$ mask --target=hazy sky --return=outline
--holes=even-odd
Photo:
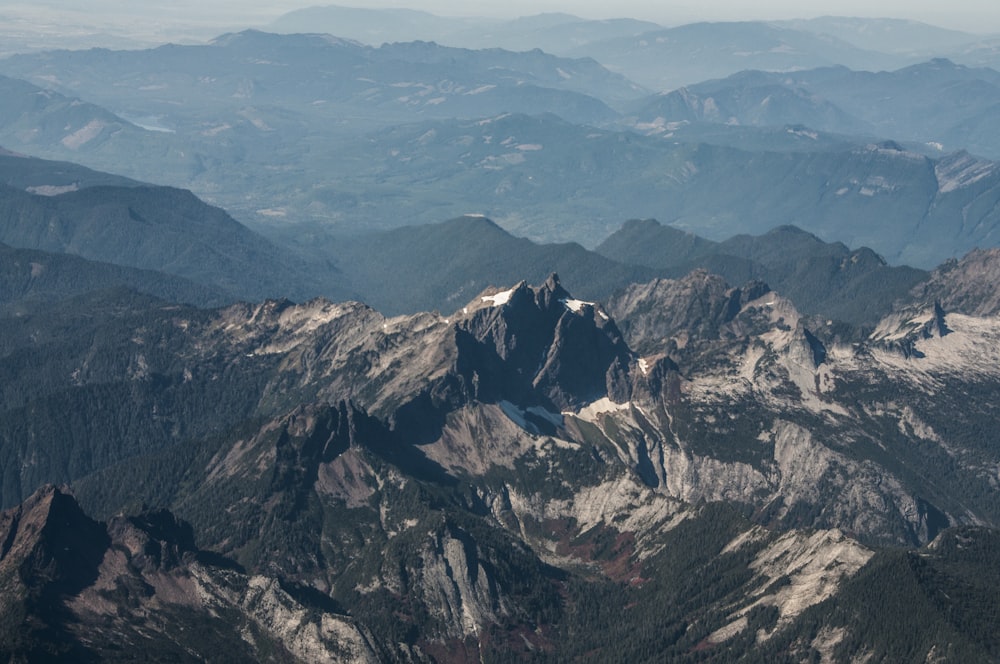
[[[512,17],[558,11],[570,13],[588,18],[635,17],[673,25],[699,20],[725,20],[807,18],[825,15],[908,18],[981,33],[1000,33],[1000,3],[995,0],[842,0],[835,2],[831,0],[680,0],[676,2],[655,2],[648,0],[620,0],[610,3],[605,0],[521,0],[464,1],[454,0],[344,0],[337,2],[321,0],[176,0],[170,3],[149,3],[144,0],[0,0],[0,18],[27,11],[48,13],[53,23],[70,16],[87,17],[96,24],[105,19],[147,17],[155,23],[176,25],[186,22],[197,24],[264,25],[283,13],[302,7],[334,4],[370,8],[407,7],[444,15]]]
[[[653,2],[649,0],[620,0],[613,2],[590,0],[509,0],[486,2],[460,2],[453,0],[425,0],[406,2],[395,0],[362,0],[339,3],[352,6],[389,7],[404,6],[439,13],[457,15],[524,15],[550,11],[561,11],[591,18],[602,18],[628,16],[652,20],[663,23],[674,23],[700,19],[729,19],[808,18],[825,15],[909,18],[977,31],[1000,31],[1000,4],[994,0],[878,0],[866,2],[862,0],[822,1],[762,0],[715,0],[671,2]],[[287,6],[336,3],[272,3],[271,7],[283,4]]]

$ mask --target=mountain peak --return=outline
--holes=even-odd
[[[93,580],[104,553],[108,539],[103,527],[84,513],[72,495],[53,485],[45,485],[39,489],[20,506],[0,514],[0,577],[17,570],[17,578],[35,580],[26,582],[31,593],[50,598],[72,595]]]
[[[926,67],[956,69],[965,69],[965,66],[956,64],[955,62],[948,58],[944,57],[937,57],[930,60],[926,63]]]
[[[508,290],[488,289],[462,311],[468,316],[459,325],[461,331],[472,335],[476,344],[464,347],[469,372],[476,372],[480,398],[502,398],[526,403],[540,398],[561,409],[575,407],[613,393],[619,397],[626,391],[624,377],[631,355],[613,321],[597,304],[575,299],[561,284],[557,274],[552,273],[540,287],[530,287],[523,281]]]
[[[548,277],[541,287],[536,292],[536,300],[539,305],[547,308],[552,306],[553,303],[572,299],[571,295],[562,287],[557,273],[553,272]]]

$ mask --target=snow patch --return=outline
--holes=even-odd
[[[582,313],[584,306],[594,307],[596,303],[568,298],[559,301],[570,311],[577,314]]]
[[[511,288],[511,289],[492,295],[483,296],[480,298],[482,302],[487,304],[492,307],[505,305],[510,299],[516,288]]]
[[[598,416],[607,413],[617,412],[629,410],[631,406],[631,402],[619,403],[613,402],[609,397],[604,397],[595,401],[576,412],[567,411],[562,414],[573,416],[583,420],[592,422],[596,420]]]
[[[26,190],[29,193],[44,196],[55,196],[66,193],[78,191],[79,187],[77,183],[66,185],[42,185],[27,187]]]

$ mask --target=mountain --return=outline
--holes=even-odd
[[[965,653],[992,652],[995,643],[964,622],[936,632],[955,611],[990,610],[992,595],[963,586],[996,561],[991,531],[978,527],[1000,519],[990,482],[996,454],[977,432],[989,424],[997,384],[993,319],[943,311],[887,319],[870,338],[841,339],[839,328],[800,315],[786,299],[759,283],[734,288],[698,272],[681,283],[656,282],[604,307],[573,298],[554,276],[538,287],[489,288],[452,316],[421,314],[388,319],[359,304],[269,302],[207,311],[104,296],[4,321],[4,490],[9,505],[16,493],[58,473],[73,480],[81,504],[99,518],[142,513],[141,503],[164,507],[190,523],[199,547],[236,562],[253,578],[273,578],[295,600],[331,621],[346,612],[380,660],[462,660],[470,653],[604,653],[611,634],[622,659],[633,660],[646,650],[684,661],[733,657],[775,662],[775,650],[848,658],[866,649],[896,654],[909,647]],[[918,644],[894,631],[870,631],[865,589],[901,578],[900,599],[923,588],[964,588],[943,604],[898,603],[900,620],[934,626]],[[269,639],[285,621],[259,616],[253,624],[221,611],[224,624],[251,624]],[[155,581],[171,575],[162,571],[141,596],[163,598],[140,615],[158,615],[173,602]],[[115,567],[124,587],[148,568],[133,554],[132,564]],[[53,466],[70,440],[75,450],[65,471]],[[93,571],[67,595],[87,599]],[[130,630],[137,613],[126,611],[113,623]],[[898,576],[922,559],[932,572]],[[983,543],[965,558],[960,542]],[[153,541],[177,542],[159,530]],[[91,433],[81,436],[81,412]]]
[[[269,24],[268,30],[279,33],[328,33],[375,46],[388,42],[433,41],[443,45],[464,48],[500,48],[512,51],[528,51],[536,49],[559,55],[592,42],[640,34],[662,27],[654,23],[626,18],[590,20],[564,13],[545,13],[520,17],[510,20],[465,17],[461,18],[439,16],[425,12],[405,9],[375,9],[335,6],[317,6],[290,11]]]
[[[800,643],[811,637],[833,649],[835,659],[846,661],[857,640],[865,642],[864,648],[878,659],[903,661],[914,652],[924,651],[947,661],[989,661],[997,658],[1000,650],[991,630],[973,607],[988,607],[992,604],[991,591],[998,581],[993,564],[999,544],[996,531],[971,528],[947,530],[922,550],[876,554],[864,570],[845,583],[841,593],[821,609],[817,607],[802,622],[810,625]],[[915,643],[903,646],[912,634],[920,634]],[[772,646],[776,652],[788,646],[780,641]],[[853,639],[838,639],[841,633],[853,634]],[[820,618],[825,611],[829,617]]]
[[[370,631],[319,593],[260,575],[251,576],[229,560],[195,547],[190,526],[163,510],[96,522],[83,514],[71,495],[53,487],[44,487],[15,509],[0,515],[8,546],[0,559],[0,570],[6,591],[0,610],[7,628],[0,636],[4,653],[29,659],[72,657],[79,661],[116,659],[126,643],[131,657],[249,657],[259,661],[381,661],[402,659],[415,649],[399,643],[395,652],[379,648]],[[765,594],[733,621],[696,645],[709,662],[750,650],[762,661],[788,649],[848,657],[861,646],[897,660],[909,647],[931,652],[943,647],[951,656],[979,660],[997,651],[987,618],[969,609],[995,606],[989,583],[995,583],[996,532],[968,528],[948,531],[923,550],[908,552],[873,552],[850,547],[849,541],[834,532],[781,538],[764,547],[742,545],[758,553],[746,570],[757,575],[746,585],[784,583],[790,592],[810,592],[817,587],[811,578],[819,574],[830,597],[790,615],[789,593]],[[701,600],[721,593],[683,583],[684,573],[707,571],[698,556],[670,568],[659,562],[660,579],[629,585],[589,581],[586,591],[600,593],[602,603],[588,607],[593,617],[577,609],[562,617],[576,627],[595,626],[590,620],[610,618],[625,599],[636,600],[632,607],[645,606],[676,582]],[[633,636],[622,639],[618,654],[625,660],[650,647],[688,662],[691,637],[675,640]],[[704,527],[704,519],[728,516],[708,510],[690,516],[671,544],[693,534],[713,552],[738,523],[730,519],[714,535]],[[560,644],[558,631],[535,636],[521,656],[558,644],[564,653],[579,653],[594,645],[608,661],[620,661],[591,635]],[[472,645],[455,639],[445,643],[423,642],[424,656],[453,662],[456,649]],[[721,569],[734,572],[742,568],[740,559],[723,549]],[[769,637],[754,644],[745,631],[759,625]],[[915,624],[921,625],[919,646],[902,626]],[[583,601],[585,588],[568,584],[573,600]],[[661,616],[649,626],[670,626],[663,610],[645,614]],[[451,563],[466,562],[458,553],[448,552]],[[744,536],[769,539],[763,532],[745,531]],[[622,630],[610,619],[602,632]],[[468,568],[456,564],[455,571],[462,575]],[[932,598],[914,605],[913,597]],[[827,560],[806,562],[805,556]]]
[[[1000,300],[993,285],[998,277],[997,268],[1000,263],[997,248],[983,250],[975,250],[958,260],[954,259],[943,264],[933,272],[928,280],[917,285],[913,292],[913,297],[925,306],[935,301],[948,310],[972,316],[994,316],[1000,314]]]
[[[443,37],[440,41],[447,44],[468,47],[497,47],[518,51],[525,51],[539,48],[547,52],[562,55],[572,52],[585,53],[587,45],[612,39],[631,37],[662,28],[655,23],[627,18],[616,18],[599,20],[585,19],[573,15],[558,13],[544,13],[496,23],[492,25],[470,27]]]
[[[879,18],[832,16],[824,16],[816,18],[780,21],[773,22],[776,26],[831,36],[865,50],[895,54],[917,59],[924,59],[945,54],[979,41],[983,38],[977,34],[943,28],[918,21],[893,18]]]
[[[72,191],[92,186],[137,186],[141,183],[119,176],[90,169],[71,162],[56,162],[31,157],[0,148],[0,180],[3,184],[35,194],[50,195]]]
[[[773,292],[764,282],[749,282],[740,288],[733,288],[721,277],[703,270],[696,270],[677,280],[659,279],[643,284],[633,284],[614,295],[608,302],[609,311],[621,324],[623,333],[636,353],[651,355],[663,350],[663,345],[669,338],[681,339],[672,350],[680,352],[686,344],[683,339],[717,339],[727,324],[731,323],[741,310],[750,302]]]
[[[993,162],[958,153],[934,159],[889,143],[857,145],[810,138],[808,129],[779,130],[797,143],[783,151],[740,150],[715,143],[676,143],[663,137],[578,127],[549,116],[533,118],[503,115],[477,122],[437,122],[403,126],[373,134],[346,152],[370,150],[378,159],[359,163],[352,174],[306,195],[330,216],[348,207],[355,222],[365,219],[369,224],[396,225],[399,218],[428,223],[473,211],[483,213],[511,232],[544,242],[574,240],[590,248],[616,229],[624,218],[662,218],[683,229],[718,241],[736,233],[761,234],[779,225],[796,225],[828,241],[870,247],[892,263],[927,268],[981,244],[989,247],[993,222],[989,205],[995,172]],[[307,199],[289,201],[295,207],[304,207]]]
[[[561,270],[585,299],[604,300],[617,289],[658,276],[679,276],[696,267],[706,267],[737,284],[756,277],[783,291],[806,312],[821,312],[854,324],[872,324],[924,274],[908,268],[891,268],[868,250],[849,251],[843,244],[828,244],[796,228],[780,228],[758,238],[736,237],[717,243],[650,221],[629,223],[604,241],[595,253],[573,243],[539,244],[510,234],[485,217],[475,213],[444,222],[357,235],[332,236],[324,229],[296,229],[296,252],[267,242],[186,192],[131,183],[128,187],[86,186],[115,178],[67,164],[0,156],[15,180],[37,191],[69,191],[51,196],[34,195],[11,188],[7,192],[6,241],[21,247],[39,247],[50,255],[35,256],[22,252],[10,276],[10,297],[66,298],[96,289],[123,286],[172,300],[217,304],[239,295],[249,298],[261,293],[306,300],[322,294],[348,293],[391,315],[434,309],[448,313],[491,283],[508,283],[523,274],[540,281],[553,269]],[[69,252],[118,265],[99,266],[54,252]],[[160,276],[126,269],[126,264],[161,271]],[[25,160],[31,166],[22,173],[14,167]],[[162,271],[185,277],[195,283],[162,275]]]
[[[642,123],[710,122],[760,126],[798,124],[820,131],[870,135],[929,144],[939,151],[965,149],[987,156],[1000,155],[1000,147],[987,135],[1000,101],[1000,72],[986,68],[970,68],[942,58],[891,71],[854,71],[842,66],[792,72],[772,73],[757,71],[741,72],[720,80],[703,82],[654,97],[634,108],[635,117]]]
[[[836,240],[851,246],[867,246],[893,263],[928,268],[951,255],[959,255],[978,245],[991,245],[990,223],[979,215],[986,210],[972,200],[989,201],[994,163],[959,152],[936,160],[902,149],[898,144],[886,143],[853,148],[845,152],[787,153],[743,153],[701,144],[693,151],[685,173],[675,171],[685,186],[674,189],[668,218],[674,226],[714,239],[735,232],[757,234],[779,225],[794,224],[827,240]],[[963,208],[986,224],[975,231],[963,219]]]
[[[598,245],[595,251],[610,258],[630,264],[644,265],[648,267],[664,268],[687,263],[713,252],[717,243],[651,219],[644,220],[632,219],[627,222]]]
[[[667,91],[697,82],[724,77],[748,69],[784,71],[834,65],[876,70],[907,64],[901,57],[864,50],[828,35],[777,27],[761,22],[730,22],[726,23],[696,23],[591,43],[570,52],[574,57],[588,55],[613,71],[618,72],[646,87],[658,91]]]
[[[332,294],[343,293],[335,282],[322,285],[316,269],[238,223],[221,210],[204,204],[189,192],[165,187],[139,186],[93,186],[48,196],[33,194],[7,186],[0,186],[0,241],[15,247],[74,254],[88,259],[171,274],[241,297],[255,298],[265,295],[292,295],[322,289]]]
[[[310,603],[303,595],[285,589],[276,579],[246,574],[238,565],[196,547],[191,527],[164,511],[116,517],[103,524],[90,519],[66,491],[46,485],[17,507],[0,514],[0,532],[5,543],[0,559],[0,583],[4,589],[0,612],[3,617],[0,649],[14,659],[96,661],[131,659],[245,658],[257,661],[303,661],[319,651],[332,661],[377,662],[377,657],[351,618],[330,609],[331,602]]]
[[[801,124],[771,125],[760,126],[754,125],[724,124],[713,122],[667,121],[663,115],[656,114],[657,100],[648,101],[650,113],[644,120],[640,120],[634,115],[626,117],[623,122],[630,130],[645,136],[654,136],[679,144],[703,144],[737,149],[746,152],[842,152],[850,150],[867,141],[861,135],[837,134],[815,130]],[[940,156],[940,151],[934,146],[906,143],[906,149],[933,157]]]
[[[736,236],[718,244],[719,258],[706,264],[718,268],[729,263],[723,256],[735,256],[752,261],[749,273],[740,274],[739,268],[734,270],[718,269],[713,270],[736,283],[754,279],[765,281],[794,302],[799,309],[805,312],[856,323],[873,324],[893,306],[911,287],[927,278],[927,272],[905,266],[889,266],[883,259],[868,248],[850,249],[840,243],[825,243],[814,236],[794,227],[778,227],[761,236]]]
[[[778,227],[761,236],[737,236],[715,243],[651,220],[632,220],[605,240],[594,251],[615,260],[662,270],[665,275],[682,276],[696,268],[706,269],[733,284],[755,280],[764,282],[791,300],[804,313],[821,315],[858,325],[873,325],[889,312],[896,301],[905,298],[914,285],[927,279],[927,272],[907,267],[891,267],[871,250],[864,248],[852,250],[840,243],[826,243],[815,236],[792,226]]]
[[[134,185],[129,199],[116,188],[89,187],[46,198],[9,190],[7,241],[52,252],[70,251],[97,259],[181,274],[203,286],[205,291],[166,276],[134,274],[121,267],[87,268],[68,256],[48,255],[45,260],[23,256],[22,267],[11,272],[11,296],[66,297],[105,287],[125,286],[162,297],[195,303],[220,302],[224,292],[252,297],[266,287],[270,294],[307,299],[330,292],[351,293],[389,315],[435,309],[447,313],[490,284],[508,282],[523,274],[540,281],[554,268],[573,281],[582,297],[601,301],[626,284],[659,276],[677,276],[701,265],[737,283],[757,277],[784,291],[807,312],[824,311],[838,319],[859,324],[875,322],[897,297],[924,276],[919,271],[888,267],[868,252],[851,252],[841,244],[829,245],[797,229],[780,229],[755,240],[734,238],[719,244],[652,222],[629,222],[592,252],[577,244],[541,244],[512,236],[488,219],[475,213],[446,222],[357,235],[330,236],[321,228],[308,233],[299,228],[294,238],[302,257],[255,237],[245,229],[192,199],[188,212],[175,202],[164,206],[159,201],[189,194]],[[33,160],[32,182],[74,182],[70,185],[34,185],[49,191],[75,188],[82,181],[70,165]],[[249,250],[254,267],[238,267],[228,261]],[[208,247],[215,253],[227,246],[224,260],[196,258]],[[136,224],[136,218],[147,219],[148,210],[155,210],[156,223]],[[87,274],[60,278],[71,265]],[[83,175],[101,182],[99,173],[83,171]],[[868,289],[867,298],[855,298],[858,288]],[[39,268],[27,269],[30,264],[49,265],[48,272]],[[334,265],[333,279],[320,277]],[[9,157],[12,171],[22,158]],[[170,253],[184,244],[184,252],[175,256]],[[112,213],[117,208],[127,208],[127,215]],[[57,227],[44,221],[59,218]]]
[[[982,114],[993,112],[1000,102],[1000,72],[985,68],[969,68],[944,59],[937,59],[892,72],[873,73],[836,71],[805,74],[800,78],[793,77],[797,84],[827,99],[868,123],[881,135],[903,140],[917,140],[942,143],[945,150],[964,149],[987,156],[1000,154],[998,146],[989,142],[959,141],[954,128]]]
[[[28,160],[10,161],[10,157],[36,155],[51,157],[74,163],[85,162],[95,168],[120,173],[127,171],[141,179],[180,183],[190,181],[205,171],[207,165],[232,157],[232,152],[218,142],[211,157],[199,152],[190,144],[177,145],[169,131],[160,125],[155,116],[134,115],[137,125],[99,106],[15,79],[0,77],[0,86],[5,92],[0,117],[0,134],[3,144],[16,148],[17,152],[4,155],[4,176],[11,185],[19,186],[22,168],[25,175],[39,169],[48,179],[38,186],[50,186],[48,180],[69,181],[56,187],[71,186],[79,180],[81,186],[100,181],[106,184],[128,185],[136,182],[121,176],[97,175],[80,165],[68,166],[66,175],[54,175],[51,164],[40,164]]]
[[[144,105],[125,116],[160,116],[160,126],[176,133],[137,129],[138,143],[127,131],[70,152],[58,131],[45,143],[30,143],[32,152],[111,166],[128,176],[187,187],[284,242],[320,225],[335,235],[387,229],[407,223],[435,223],[473,211],[485,214],[509,231],[541,242],[574,241],[591,248],[628,218],[658,218],[717,241],[736,233],[760,234],[779,225],[796,225],[828,241],[870,247],[892,263],[928,268],[991,241],[993,163],[958,152],[928,157],[895,143],[825,134],[797,124],[758,131],[700,123],[684,125],[692,108],[703,114],[715,92],[689,97],[680,120],[669,122],[664,108],[652,108],[632,126],[660,127],[646,136],[579,125],[551,115],[492,114],[481,118],[427,120],[358,133],[354,118],[365,126],[390,121],[369,106],[411,95],[395,85],[440,80],[442,69],[460,68],[476,88],[457,86],[437,108],[490,94],[504,95],[511,84],[599,86],[611,74],[580,60],[571,81],[558,74],[572,63],[542,54],[451,50],[428,44],[395,44],[376,49],[313,35],[284,36],[242,32],[202,47],[166,47],[124,58],[112,53],[58,54],[47,60],[7,60],[33,66],[42,77],[63,68],[124,103]],[[780,75],[803,82],[782,99],[797,102],[773,114],[753,115],[770,88],[754,88],[768,73],[736,77],[749,87],[728,96],[736,105],[723,112],[744,114],[744,121],[780,122],[806,113],[810,121],[850,122],[828,104],[845,110],[853,97],[859,105],[885,82],[928,118],[952,116],[967,101],[987,101],[991,87],[984,73],[938,62],[897,72],[872,75],[836,68]],[[343,114],[337,103],[313,104],[321,88],[288,77],[263,84],[279,65],[252,64],[258,60],[318,72],[338,95],[369,110]],[[947,80],[968,93],[934,102],[926,91]],[[805,83],[822,79],[843,96],[820,103]],[[960,126],[990,137],[988,107]],[[193,95],[181,118],[167,99],[185,90]],[[211,84],[181,74],[196,61],[203,63]],[[324,56],[354,64],[331,72],[318,67]],[[545,95],[577,95],[568,89],[548,88]],[[413,94],[420,109],[434,95]],[[844,110],[864,127],[872,124],[866,117]],[[353,66],[376,76],[373,88]],[[461,94],[485,85],[497,86],[475,95]],[[20,140],[14,130],[0,132],[4,140]],[[238,79],[257,81],[241,94]],[[169,74],[147,74],[143,68],[154,65]],[[270,104],[279,98],[292,99],[279,109]],[[585,108],[598,100],[576,96]],[[457,69],[447,79],[460,82]]]
[[[650,332],[649,342],[630,333],[629,346],[642,349],[646,374],[600,307],[575,300],[552,278],[542,287],[489,291],[449,317],[424,314],[388,319],[361,305],[333,305],[328,303],[241,305],[213,312],[166,307],[134,298],[129,310],[86,322],[92,332],[64,337],[62,331],[45,342],[50,359],[41,363],[26,353],[42,340],[30,332],[71,312],[41,310],[9,321],[7,370],[9,434],[27,425],[49,394],[101,402],[119,389],[138,390],[131,400],[99,408],[113,422],[143,402],[160,414],[156,421],[141,423],[142,441],[160,440],[160,451],[169,449],[174,426],[203,436],[219,425],[217,403],[228,402],[226,429],[318,399],[327,403],[347,401],[384,424],[370,423],[383,453],[434,478],[457,461],[448,449],[462,441],[458,431],[446,435],[453,410],[471,403],[494,404],[529,431],[551,432],[558,413],[574,412],[605,396],[620,404],[631,395],[642,404],[656,353],[672,348],[658,340],[669,330]],[[814,330],[786,301],[756,286],[718,311],[727,313],[698,340],[696,327],[690,326],[691,339],[671,362],[688,374],[692,389],[754,349],[743,345],[748,334],[776,353],[759,359],[750,384],[723,399],[764,416],[768,408],[791,408],[808,419],[810,412],[841,412],[843,430],[863,439],[870,414],[840,409],[837,396],[855,377],[868,350],[856,350],[843,357],[833,354],[836,342],[821,325]],[[121,452],[89,454],[81,446],[76,461],[50,480],[67,481],[107,463],[127,459]],[[919,537],[920,528],[935,527],[918,516],[888,513],[884,517],[897,524],[892,530],[864,529],[873,537]],[[646,467],[641,452],[631,447],[641,476],[652,486],[673,486],[672,468],[659,460]],[[701,438],[701,424],[678,418],[683,411],[674,411],[674,426],[690,426],[682,438],[704,453],[714,454],[710,438]],[[81,312],[119,311],[113,299],[80,301]],[[30,364],[33,375],[76,376],[19,388]],[[865,445],[846,455],[838,446],[830,461],[848,468]],[[816,371],[842,379],[819,391],[811,381]],[[189,400],[209,385],[218,395],[202,406]],[[688,486],[676,497],[687,501],[715,484]],[[113,450],[128,440],[127,429],[106,439]],[[75,314],[53,330],[78,326],[87,319]],[[54,432],[71,425],[72,418],[48,419]],[[622,321],[632,331],[639,314],[625,313]],[[754,452],[745,449],[736,457],[753,466]],[[49,473],[40,465],[22,480],[30,486],[35,473]],[[689,394],[711,408],[714,396]],[[802,348],[816,365],[784,364],[803,361]],[[628,311],[655,311],[658,307],[631,305]],[[113,362],[95,359],[113,350],[118,353]],[[179,455],[199,452],[196,445],[177,449]],[[576,440],[571,428],[558,434],[563,440]],[[948,317],[950,328],[958,330],[962,319]],[[656,435],[642,445],[664,445]],[[758,388],[769,396],[754,405]],[[888,363],[885,372],[909,371]],[[101,339],[100,352],[87,339]],[[667,425],[650,420],[655,431]],[[130,442],[130,454],[143,453]],[[903,483],[922,482],[906,475]],[[400,435],[411,443],[392,442]],[[888,338],[881,328],[876,339]],[[817,355],[825,343],[832,348]],[[340,367],[330,374],[323,367]]]
[[[71,160],[138,180],[189,189],[251,224],[281,226],[283,220],[354,218],[346,209],[353,198],[376,186],[371,182],[360,191],[345,185],[329,196],[324,191],[379,158],[362,137],[370,131],[425,118],[484,118],[502,110],[531,114],[554,113],[581,124],[607,123],[618,118],[615,106],[645,94],[643,89],[589,60],[560,58],[537,51],[514,53],[497,49],[476,51],[443,47],[428,43],[388,44],[378,49],[322,35],[274,35],[253,31],[222,36],[206,46],[166,46],[139,51],[51,52],[40,58],[26,55],[0,61],[0,69],[10,69],[51,91],[18,82],[3,103],[14,110],[0,125],[0,143],[11,149],[51,159]],[[438,221],[466,211],[462,209],[424,220]]]
[[[319,244],[333,259],[368,304],[389,315],[427,310],[450,313],[491,284],[508,283],[522,276],[534,281],[542,281],[554,269],[575,286],[574,290],[586,299],[601,300],[628,283],[650,279],[655,271],[648,268],[617,263],[575,244],[538,244],[523,238],[516,238],[485,217],[468,215],[444,223],[413,226],[363,235],[331,238],[328,248]]]
[[[536,51],[516,53],[499,49],[472,50],[443,47],[431,42],[389,43],[376,48],[322,34],[280,35],[250,30],[221,36],[206,45],[170,45],[138,51],[63,51],[13,56],[0,62],[3,73],[68,94],[81,95],[124,116],[155,119],[160,128],[191,135],[248,120],[274,128],[306,122],[350,120],[350,129],[375,121],[400,121],[417,113],[430,117],[476,117],[502,110],[517,112],[554,112],[575,121],[592,122],[615,116],[603,102],[639,97],[643,90],[619,75],[612,74],[592,60],[561,58]],[[181,96],[189,101],[182,107],[170,103]]]
[[[72,255],[13,248],[0,243],[0,307],[16,306],[24,300],[31,301],[54,302],[95,291],[129,289],[170,301],[188,303],[200,306],[218,306],[227,302],[230,296],[223,291],[159,272],[130,268],[104,263],[92,262]]]
[[[0,124],[6,134],[15,137],[18,145],[24,147],[36,145],[46,147],[58,145],[68,152],[87,151],[97,149],[111,141],[123,139],[122,133],[132,141],[141,141],[141,130],[102,107],[44,89],[21,80],[0,76],[0,88],[4,101],[0,108]]]
[[[552,115],[530,116],[503,114],[479,120],[442,120],[403,125],[344,140],[335,154],[316,149],[281,166],[261,170],[262,160],[285,160],[283,154],[252,157],[231,171],[221,161],[198,176],[199,187],[212,186],[212,201],[221,197],[234,205],[234,213],[286,244],[306,233],[341,235],[421,223],[435,223],[471,212],[483,213],[510,232],[541,242],[575,241],[590,248],[629,218],[661,218],[680,228],[718,241],[735,233],[760,234],[778,225],[796,225],[828,241],[871,248],[890,262],[928,268],[980,245],[989,246],[996,211],[988,204],[997,174],[993,162],[960,152],[931,158],[891,142],[860,144],[811,133],[808,129],[789,127],[757,135],[745,134],[739,143],[751,143],[752,150],[728,147],[725,140],[687,143],[665,134],[647,136],[575,125]],[[773,135],[781,149],[766,149]]]
[[[818,150],[802,147],[779,151],[742,150],[708,143],[677,143],[659,136],[643,136],[576,126],[551,116],[531,117],[503,115],[481,121],[420,123],[378,132],[357,143],[378,159],[351,163],[355,171],[293,203],[296,208],[317,200],[329,216],[348,208],[355,223],[399,225],[401,219],[428,223],[473,211],[485,214],[510,232],[544,242],[574,240],[590,248],[618,228],[623,218],[661,218],[679,228],[718,241],[737,233],[762,234],[779,225],[795,225],[828,241],[869,247],[892,263],[928,268],[979,245],[990,246],[995,213],[989,204],[997,175],[994,163],[961,152],[933,159],[890,142],[839,145],[817,140]],[[814,142],[807,135],[796,140]]]
[[[973,155],[816,131],[793,120],[869,122],[837,102],[758,71],[674,97],[652,117],[617,119],[637,89],[588,61],[407,43],[374,48],[328,36],[246,32],[200,46],[24,58],[68,96],[13,82],[0,130],[9,147],[111,164],[131,179],[0,151],[0,239],[39,250],[0,244],[0,657],[16,661],[484,662],[488,661],[723,662],[994,661],[1000,659],[1000,455],[995,440],[1000,383],[996,163]],[[989,132],[989,74],[936,61],[904,71],[921,85],[958,94],[937,102],[891,75],[885,85],[935,117],[971,110],[959,123],[972,136]],[[597,118],[592,127],[549,112],[470,115],[506,96],[527,107]],[[143,184],[146,173],[198,186],[210,202],[239,201],[233,217],[183,189]],[[558,14],[516,22],[526,35],[573,26],[575,18]],[[75,99],[89,80],[115,112]],[[745,48],[806,50],[765,36]],[[727,128],[721,114],[774,125]],[[801,73],[839,81],[841,67]],[[245,218],[270,231],[272,241],[236,221]],[[889,265],[911,259],[934,272]],[[861,77],[857,100],[875,87]]]
[[[988,67],[994,69],[1000,69],[1000,60],[997,56],[996,50],[1000,40],[994,35],[981,38],[972,43],[956,49],[944,55],[949,59],[973,67]]]
[[[874,128],[811,91],[783,84],[780,77],[762,72],[745,71],[717,81],[706,82],[657,95],[635,106],[634,115],[642,123],[672,124],[677,123],[709,123],[733,125],[772,126],[800,125],[804,128],[848,134],[872,133]]]
[[[326,33],[376,46],[386,43],[420,40],[440,42],[442,36],[459,30],[476,20],[444,17],[424,11],[400,8],[387,9],[325,5],[296,9],[281,15],[267,26],[268,31],[285,34],[306,33]]]

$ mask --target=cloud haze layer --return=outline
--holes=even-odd
[[[749,0],[716,0],[701,2],[654,3],[647,0],[624,0],[611,4],[594,0],[507,0],[503,2],[461,2],[454,0],[347,0],[337,3],[322,0],[286,0],[279,2],[224,0],[185,0],[157,6],[123,0],[93,0],[84,7],[76,0],[43,0],[30,4],[0,2],[0,17],[33,16],[43,18],[52,29],[62,23],[68,30],[73,24],[108,25],[136,24],[137,29],[152,33],[170,26],[189,25],[194,28],[262,26],[286,12],[304,7],[330,4],[374,8],[410,8],[443,15],[509,18],[546,12],[564,12],[588,18],[632,17],[673,25],[702,20],[753,20],[807,18],[827,15],[906,18],[979,33],[1000,33],[1000,6],[980,0],[955,0],[951,2],[887,0],[875,3],[850,0],[843,2],[793,2],[789,0],[774,0],[762,3]]]

